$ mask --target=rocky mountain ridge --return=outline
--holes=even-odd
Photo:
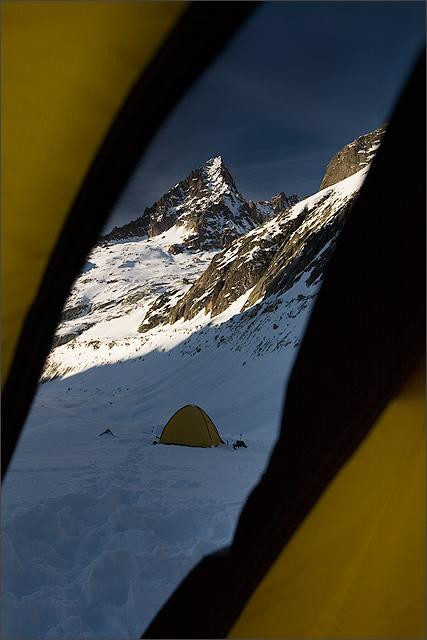
[[[366,172],[362,170],[334,187],[326,189],[284,211],[234,242],[232,246],[215,255],[205,272],[173,306],[167,296],[159,298],[149,310],[139,328],[139,332],[144,332],[161,323],[174,323],[181,319],[186,321],[196,317],[201,311],[214,317],[222,313],[242,296],[248,294],[241,310],[248,309],[260,300],[286,293],[305,273],[307,285],[317,282],[321,279],[330,254]]]
[[[237,188],[234,180],[220,155],[209,160],[172,188],[150,207],[146,208],[142,216],[131,222],[120,227],[116,227],[102,238],[104,242],[146,237],[153,238],[166,232],[176,225],[177,231],[176,242],[170,245],[169,252],[175,254],[188,250],[218,250],[230,245],[235,239],[251,230],[284,208],[288,208],[298,200],[296,195],[287,196],[282,192],[268,201],[253,202],[245,200]]]
[[[44,379],[66,375],[89,366],[102,365],[138,357],[152,349],[163,352],[169,344],[186,344],[179,350],[183,357],[193,356],[208,345],[227,345],[238,352],[246,342],[256,354],[297,345],[300,326],[321,281],[336,239],[369,168],[369,163],[348,177],[299,202],[281,193],[268,201],[255,202],[245,201],[237,191],[232,177],[219,157],[209,161],[162,197],[145,218],[120,228],[118,235],[103,240],[95,247],[66,304],[43,375]],[[374,131],[370,141],[365,140],[366,156],[371,161],[378,134]],[[210,334],[210,342],[202,338],[205,330]],[[356,165],[348,164],[346,171],[352,172]],[[224,242],[227,229],[233,231]]]
[[[386,123],[370,133],[360,136],[350,143],[345,146],[333,156],[328,165],[324,176],[320,186],[320,190],[333,185],[369,165],[372,160],[386,130]]]

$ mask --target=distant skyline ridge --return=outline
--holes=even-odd
[[[222,157],[218,155],[210,158],[169,189],[153,204],[145,209],[141,215],[124,225],[115,226],[110,232],[102,237],[101,241],[116,241],[147,237],[152,238],[159,235],[170,238],[169,252],[173,254],[181,253],[185,250],[217,250],[225,247],[238,237],[243,235],[279,212],[289,208],[299,200],[295,193],[288,197],[284,192],[274,195],[270,200],[254,201],[246,199],[238,189],[235,182]]]
[[[177,227],[178,233],[169,234],[175,242],[169,248],[170,253],[180,253],[185,249],[204,249],[209,250],[223,248],[265,220],[289,209],[301,199],[297,193],[288,195],[282,191],[267,199],[255,201],[245,198],[239,191],[234,180],[221,155],[217,155],[206,160],[203,164],[173,186],[139,216],[124,225],[117,225],[109,232],[101,237],[101,242],[116,241],[133,238],[152,237],[162,234],[166,236],[171,228]],[[349,142],[330,159],[318,190],[322,190],[356,173],[370,164],[380,144],[387,125],[384,125]]]
[[[296,2],[262,3],[228,46],[182,100],[156,135],[106,226],[106,231],[134,219],[195,167],[201,166],[207,157],[223,156],[239,188],[246,198],[256,201],[266,199],[281,191],[307,196],[316,192],[332,156],[348,142],[374,130],[387,120],[425,40],[425,3],[421,2]]]

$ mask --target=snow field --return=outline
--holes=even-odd
[[[2,637],[6,640],[37,638],[137,638],[189,570],[205,555],[230,543],[243,503],[265,468],[277,434],[285,386],[318,284],[307,286],[308,271],[284,295],[257,303],[242,313],[250,289],[215,319],[202,311],[190,321],[158,326],[140,335],[138,327],[156,296],[172,290],[181,296],[208,265],[214,253],[169,255],[167,248],[182,232],[176,227],[162,236],[94,248],[84,273],[77,280],[67,307],[76,309],[76,316],[63,322],[58,333],[64,335],[89,322],[93,324],[70,342],[53,350],[49,360],[58,378],[41,385],[3,487],[2,520],[3,599]],[[184,404],[198,404],[211,416],[223,440],[230,443],[242,435],[249,448],[235,451],[229,446],[206,449],[151,444],[172,414]],[[328,189],[339,206],[360,186],[365,170]],[[326,194],[322,192],[304,201],[314,206]],[[277,223],[274,219],[263,227],[273,234]],[[290,215],[300,215],[304,202],[290,210]],[[98,437],[108,427],[116,437]]]
[[[230,539],[243,495],[247,471],[236,484],[235,476],[241,466],[235,462],[247,452],[235,452],[231,449],[203,451],[184,448],[153,446],[135,439],[128,442],[127,455],[110,469],[109,475],[86,483],[85,488],[48,498],[17,513],[7,526],[3,541],[4,562],[3,571],[8,575],[8,591],[4,597],[3,637],[35,638],[82,637],[123,638],[138,637],[152,616],[181,579],[201,556],[227,543]],[[251,462],[262,463],[262,456],[256,454]],[[227,484],[226,496],[217,487],[219,480],[222,489]],[[120,446],[109,439],[108,446]],[[144,472],[148,465],[151,473]]]
[[[241,327],[233,308],[210,324],[161,351],[162,332],[160,327],[152,338],[158,345],[143,358],[93,367],[41,385],[4,488],[3,638],[137,638],[176,586],[202,556],[230,543],[242,504],[265,467],[278,428],[285,379],[294,352],[271,350],[258,357],[252,350],[262,337],[271,338],[271,322],[279,321],[279,311],[262,315],[264,329],[249,335],[247,345],[236,336],[247,332],[248,314],[242,314]],[[188,402],[202,405],[217,425],[223,439],[230,443],[242,434],[249,448],[235,451],[227,446],[209,450],[151,444],[154,438],[175,410]],[[293,318],[292,336],[300,333],[302,317]],[[108,426],[117,438],[98,438]],[[305,287],[302,282],[289,296],[295,296]],[[218,348],[216,337],[225,338]]]

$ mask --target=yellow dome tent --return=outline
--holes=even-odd
[[[169,420],[165,426],[160,437],[159,442],[163,444],[173,444],[200,447],[212,447],[217,446],[223,443],[216,427],[213,422],[203,409],[196,405],[186,405],[177,411]]]

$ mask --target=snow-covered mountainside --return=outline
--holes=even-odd
[[[164,233],[151,238],[115,241],[97,246],[89,257],[85,270],[76,282],[66,306],[54,342],[54,347],[46,363],[43,379],[69,374],[97,364],[105,364],[139,355],[145,344],[152,344],[176,336],[178,340],[191,331],[185,322],[201,314],[199,326],[211,323],[213,318],[233,307],[237,312],[254,307],[251,313],[257,315],[266,304],[280,305],[279,297],[301,279],[311,286],[319,283],[325,264],[352,200],[366,174],[366,169],[332,187],[326,189],[279,213],[248,233],[235,240],[230,247],[220,252],[187,250],[177,253],[169,251],[183,236],[182,226],[177,224]],[[287,333],[286,323],[281,323],[273,342]],[[251,322],[250,333],[256,335],[259,327]],[[152,332],[156,326],[163,327],[156,333]],[[246,314],[240,322],[247,323]]]
[[[102,239],[107,240],[118,240],[146,236],[151,237],[158,236],[175,225],[179,230],[174,242],[168,246],[169,253],[175,254],[187,249],[213,250],[222,248],[228,245],[236,238],[246,233],[285,206],[291,206],[297,199],[295,195],[288,197],[284,194],[279,194],[270,201],[253,202],[245,200],[238,190],[232,177],[220,156],[209,160],[172,188],[153,205],[145,210],[142,216],[121,227],[116,227]]]
[[[366,172],[362,171],[341,182],[334,188],[328,188],[282,212],[256,229],[235,241],[231,247],[216,255],[202,276],[179,301],[169,314],[168,320],[174,322],[180,318],[190,319],[202,310],[214,317],[223,311],[249,290],[250,294],[242,308],[247,309],[263,300],[277,299],[302,278],[310,285],[319,282],[333,245]]]
[[[264,468],[278,430],[284,387],[332,247],[367,172],[367,167],[297,204],[283,194],[263,203],[246,203],[234,192],[232,177],[217,158],[205,164],[198,187],[189,180],[183,188],[160,199],[148,217],[114,231],[95,247],[74,286],[62,316],[33,407],[3,487],[3,610],[2,633],[3,638],[137,638],[183,577],[203,555],[230,543],[241,506]],[[198,404],[211,416],[225,444],[213,449],[151,445],[171,415],[184,404]],[[224,243],[219,238],[230,218],[238,231]],[[233,450],[230,443],[243,437],[248,449]],[[99,437],[108,428],[114,435]],[[208,208],[203,198],[213,199]]]

